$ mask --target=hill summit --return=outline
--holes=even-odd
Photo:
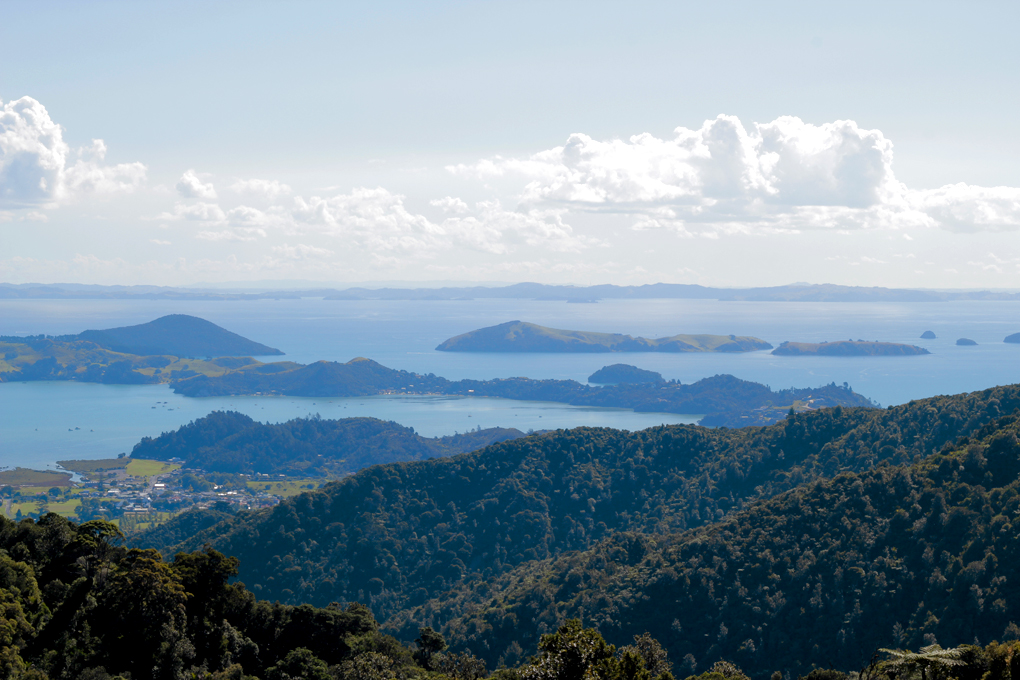
[[[183,357],[251,356],[282,355],[281,351],[243,337],[206,320],[188,315],[175,314],[164,316],[144,324],[101,330],[88,330],[65,339],[86,340],[112,351],[137,355],[169,355]]]

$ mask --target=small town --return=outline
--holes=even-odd
[[[114,523],[126,535],[156,526],[187,510],[214,508],[225,511],[255,510],[276,505],[284,498],[321,487],[328,479],[297,479],[283,475],[209,473],[203,470],[183,467],[184,461],[176,458],[168,462],[132,459],[127,456],[113,459],[82,461],[59,461],[60,470],[35,471],[24,468],[0,470],[0,496],[4,515],[9,519],[38,518],[51,512],[76,521],[103,519]]]

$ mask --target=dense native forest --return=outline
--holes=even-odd
[[[166,562],[156,550],[127,549],[119,545],[122,536],[114,525],[98,520],[77,525],[50,513],[37,522],[29,519],[16,523],[0,517],[0,598],[3,624],[0,628],[0,677],[28,680],[133,680],[471,680],[673,680],[675,666],[668,649],[646,631],[617,648],[596,629],[571,618],[540,638],[528,658],[510,666],[502,658],[494,670],[468,651],[452,651],[443,635],[428,625],[417,629],[415,640],[407,645],[381,631],[370,610],[362,604],[290,605],[259,600],[240,583],[231,583],[239,562],[210,548],[178,555]],[[1020,641],[944,649],[933,643],[918,651],[882,650],[886,658],[877,663],[877,654],[859,675],[814,667],[801,680],[902,680],[915,677],[986,680],[1020,678]],[[749,680],[749,676],[734,662],[719,660],[687,680]],[[777,669],[768,676],[773,680],[794,676]],[[698,664],[686,656],[681,668],[693,668]]]
[[[878,647],[924,647],[1020,638],[1015,608],[1012,522],[1019,508],[1014,487],[1020,468],[1016,434],[1020,387],[1003,387],[972,394],[928,399],[888,409],[838,408],[794,414],[775,426],[734,430],[672,425],[634,433],[585,428],[521,438],[450,458],[377,466],[266,511],[238,513],[175,544],[169,541],[189,533],[170,525],[135,538],[139,546],[159,548],[166,556],[206,545],[240,559],[240,578],[256,596],[288,603],[362,602],[370,608],[386,630],[407,641],[425,624],[444,634],[456,651],[469,649],[491,667],[520,664],[538,641],[573,616],[596,626],[609,642],[622,645],[648,630],[675,661],[679,677],[706,671],[725,658],[757,679],[778,670],[807,673],[812,666],[861,669]]]
[[[257,600],[242,584],[228,582],[237,572],[237,560],[210,549],[176,556],[168,563],[154,550],[127,549],[118,545],[122,536],[114,525],[98,520],[77,525],[50,513],[39,520],[11,521],[0,517],[0,678],[51,679],[256,680],[389,680],[393,679],[474,680],[488,675],[485,663],[470,654],[449,652],[442,635],[427,627],[419,630],[415,643],[406,646],[382,632],[365,605],[294,606]],[[596,669],[605,680],[670,680],[669,667],[662,647],[647,636],[636,637],[634,644],[616,651],[595,632],[573,623],[544,639],[533,663],[495,672],[509,679],[549,677],[559,669],[577,667]]]
[[[210,415],[155,438],[144,437],[132,450],[131,458],[167,461],[175,458],[184,460],[185,469],[198,468],[206,471],[240,474],[282,474],[290,476],[337,476],[356,471],[373,464],[420,460],[477,450],[491,444],[524,436],[524,432],[511,428],[489,428],[436,438],[418,436],[411,428],[369,417],[328,420],[317,416],[292,420],[278,424],[260,423],[243,414],[235,412],[214,412]]]

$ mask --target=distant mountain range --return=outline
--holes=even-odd
[[[249,293],[224,292],[219,290],[147,286],[107,286],[72,284],[18,284],[0,283],[0,299],[126,299],[209,300],[298,299],[304,297],[321,297],[332,300],[392,300],[537,299],[552,301],[596,301],[602,299],[703,299],[727,301],[877,302],[933,302],[955,300],[1003,300],[1020,301],[1020,292],[996,291],[949,291],[847,286],[826,284],[741,288],[716,288],[690,284],[672,284],[660,283],[636,286],[599,285],[591,286],[550,285],[534,283],[522,283],[499,287],[477,286],[431,288],[353,288],[311,287],[300,290],[266,290]]]

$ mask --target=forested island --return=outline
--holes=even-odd
[[[659,372],[641,369],[637,367],[625,364],[615,364],[601,368],[588,377],[589,384],[635,384],[664,382],[663,376]]]
[[[462,352],[543,352],[566,353],[651,352],[746,352],[772,348],[772,345],[758,338],[732,335],[681,335],[652,339],[620,334],[555,329],[520,321],[512,321],[506,323],[473,331],[448,339],[435,348],[439,351]]]
[[[929,350],[913,345],[885,342],[857,340],[839,341],[818,343],[784,342],[772,351],[772,355],[785,356],[910,356],[930,354]]]

